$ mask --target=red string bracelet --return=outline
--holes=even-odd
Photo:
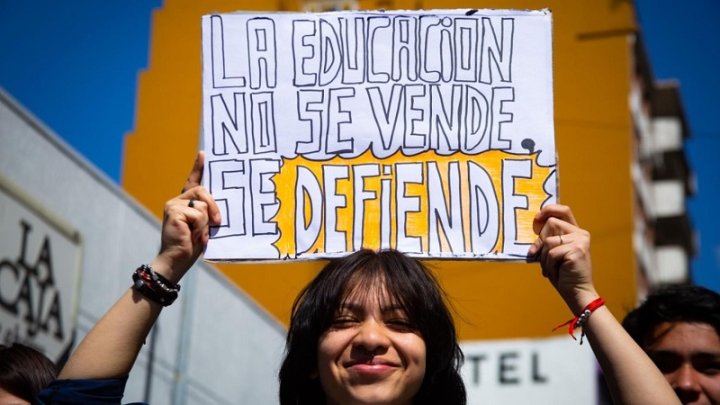
[[[589,303],[581,312],[579,316],[577,316],[570,320],[566,322],[555,327],[553,330],[554,331],[566,325],[569,325],[568,332],[573,339],[577,340],[574,334],[575,328],[582,328],[587,321],[591,314],[597,309],[605,304],[604,298],[599,297],[598,298]],[[585,333],[582,330],[581,335],[580,344],[582,344]]]

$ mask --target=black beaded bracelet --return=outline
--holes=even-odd
[[[142,275],[145,280],[151,281],[156,284],[164,290],[169,291],[179,292],[181,288],[180,284],[174,284],[166,278],[160,274],[156,273],[150,265],[143,264],[136,269],[136,273]]]
[[[177,299],[180,288],[179,284],[174,285],[162,276],[154,272],[150,266],[142,265],[136,269],[132,276],[133,282],[132,288],[140,293],[147,298],[155,302],[164,306],[169,306]]]

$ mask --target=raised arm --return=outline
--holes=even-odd
[[[647,405],[681,404],[679,400],[662,374],[644,352],[625,331],[606,306],[602,305],[593,311],[584,325],[583,329],[604,372],[612,396],[616,404],[631,405]],[[534,220],[534,230],[539,236],[535,243],[530,247],[529,256],[536,256],[542,267],[542,273],[552,284],[575,316],[579,316],[588,305],[596,301],[600,296],[593,285],[590,252],[590,234],[579,227],[569,207],[560,205],[549,205],[542,209]]]
[[[146,338],[162,309],[162,305],[148,298],[135,289],[128,289],[97,323],[83,340],[72,355],[59,375],[59,379],[103,379],[124,377],[129,373]],[[200,184],[203,170],[204,155],[200,152],[181,194],[166,203],[163,220],[160,252],[150,264],[152,269],[172,284],[177,284],[203,251],[209,237],[209,225],[220,223],[220,212],[212,197]]]

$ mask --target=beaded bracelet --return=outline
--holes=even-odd
[[[604,298],[599,297],[591,302],[583,309],[579,315],[568,321],[555,327],[553,330],[554,331],[566,325],[569,325],[568,332],[573,339],[577,340],[574,334],[574,330],[577,328],[582,328],[587,322],[590,316],[595,310],[599,308],[605,304]],[[584,329],[581,333],[580,343],[582,345],[585,334]]]
[[[174,284],[161,275],[156,273],[149,265],[140,265],[132,275],[133,283],[132,288],[151,300],[164,306],[169,306],[177,299],[180,288],[180,284]]]

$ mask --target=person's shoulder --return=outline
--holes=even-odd
[[[127,377],[123,378],[109,379],[91,379],[55,380],[49,386],[45,388],[39,393],[37,401],[34,402],[35,405],[73,405],[96,404],[101,405],[108,404],[121,404],[123,394],[127,381]],[[134,404],[138,405],[145,404],[135,402]]]

